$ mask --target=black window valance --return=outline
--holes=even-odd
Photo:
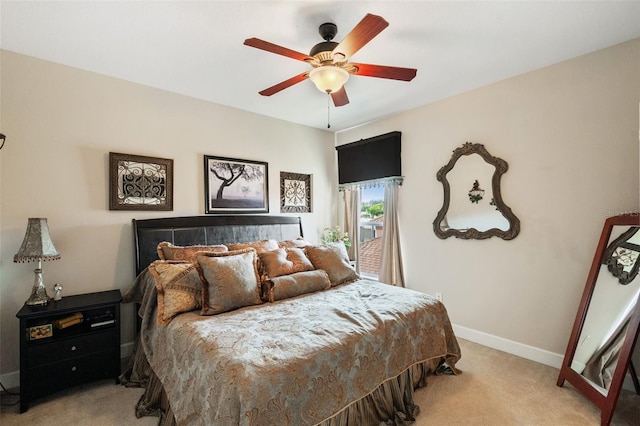
[[[402,176],[401,163],[401,132],[396,131],[343,145],[336,147],[338,158],[339,184],[366,181],[388,177]]]

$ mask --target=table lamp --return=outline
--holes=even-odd
[[[35,280],[31,295],[26,302],[27,305],[47,305],[49,298],[43,280],[41,265],[42,260],[59,260],[61,256],[54,246],[50,236],[46,218],[29,218],[27,228],[23,242],[18,252],[14,257],[14,262],[25,262],[38,261],[38,267],[34,270],[35,276]]]

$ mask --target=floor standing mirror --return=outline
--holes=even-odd
[[[638,274],[640,261],[640,216],[636,214],[611,217],[606,220],[589,273],[558,379],[557,385],[562,386],[566,380],[601,410],[601,425],[609,425],[627,373],[629,373],[636,392],[640,395],[640,385],[636,369],[632,361],[632,356],[637,339],[640,325],[640,278]]]

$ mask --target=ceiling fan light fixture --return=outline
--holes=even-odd
[[[309,73],[309,79],[314,83],[318,90],[324,93],[334,93],[341,89],[342,87],[347,81],[349,77],[349,73],[340,67],[328,65],[315,68]]]

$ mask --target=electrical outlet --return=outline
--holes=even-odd
[[[443,300],[442,293],[437,292],[436,294],[435,292],[435,295],[436,299],[442,302]]]

